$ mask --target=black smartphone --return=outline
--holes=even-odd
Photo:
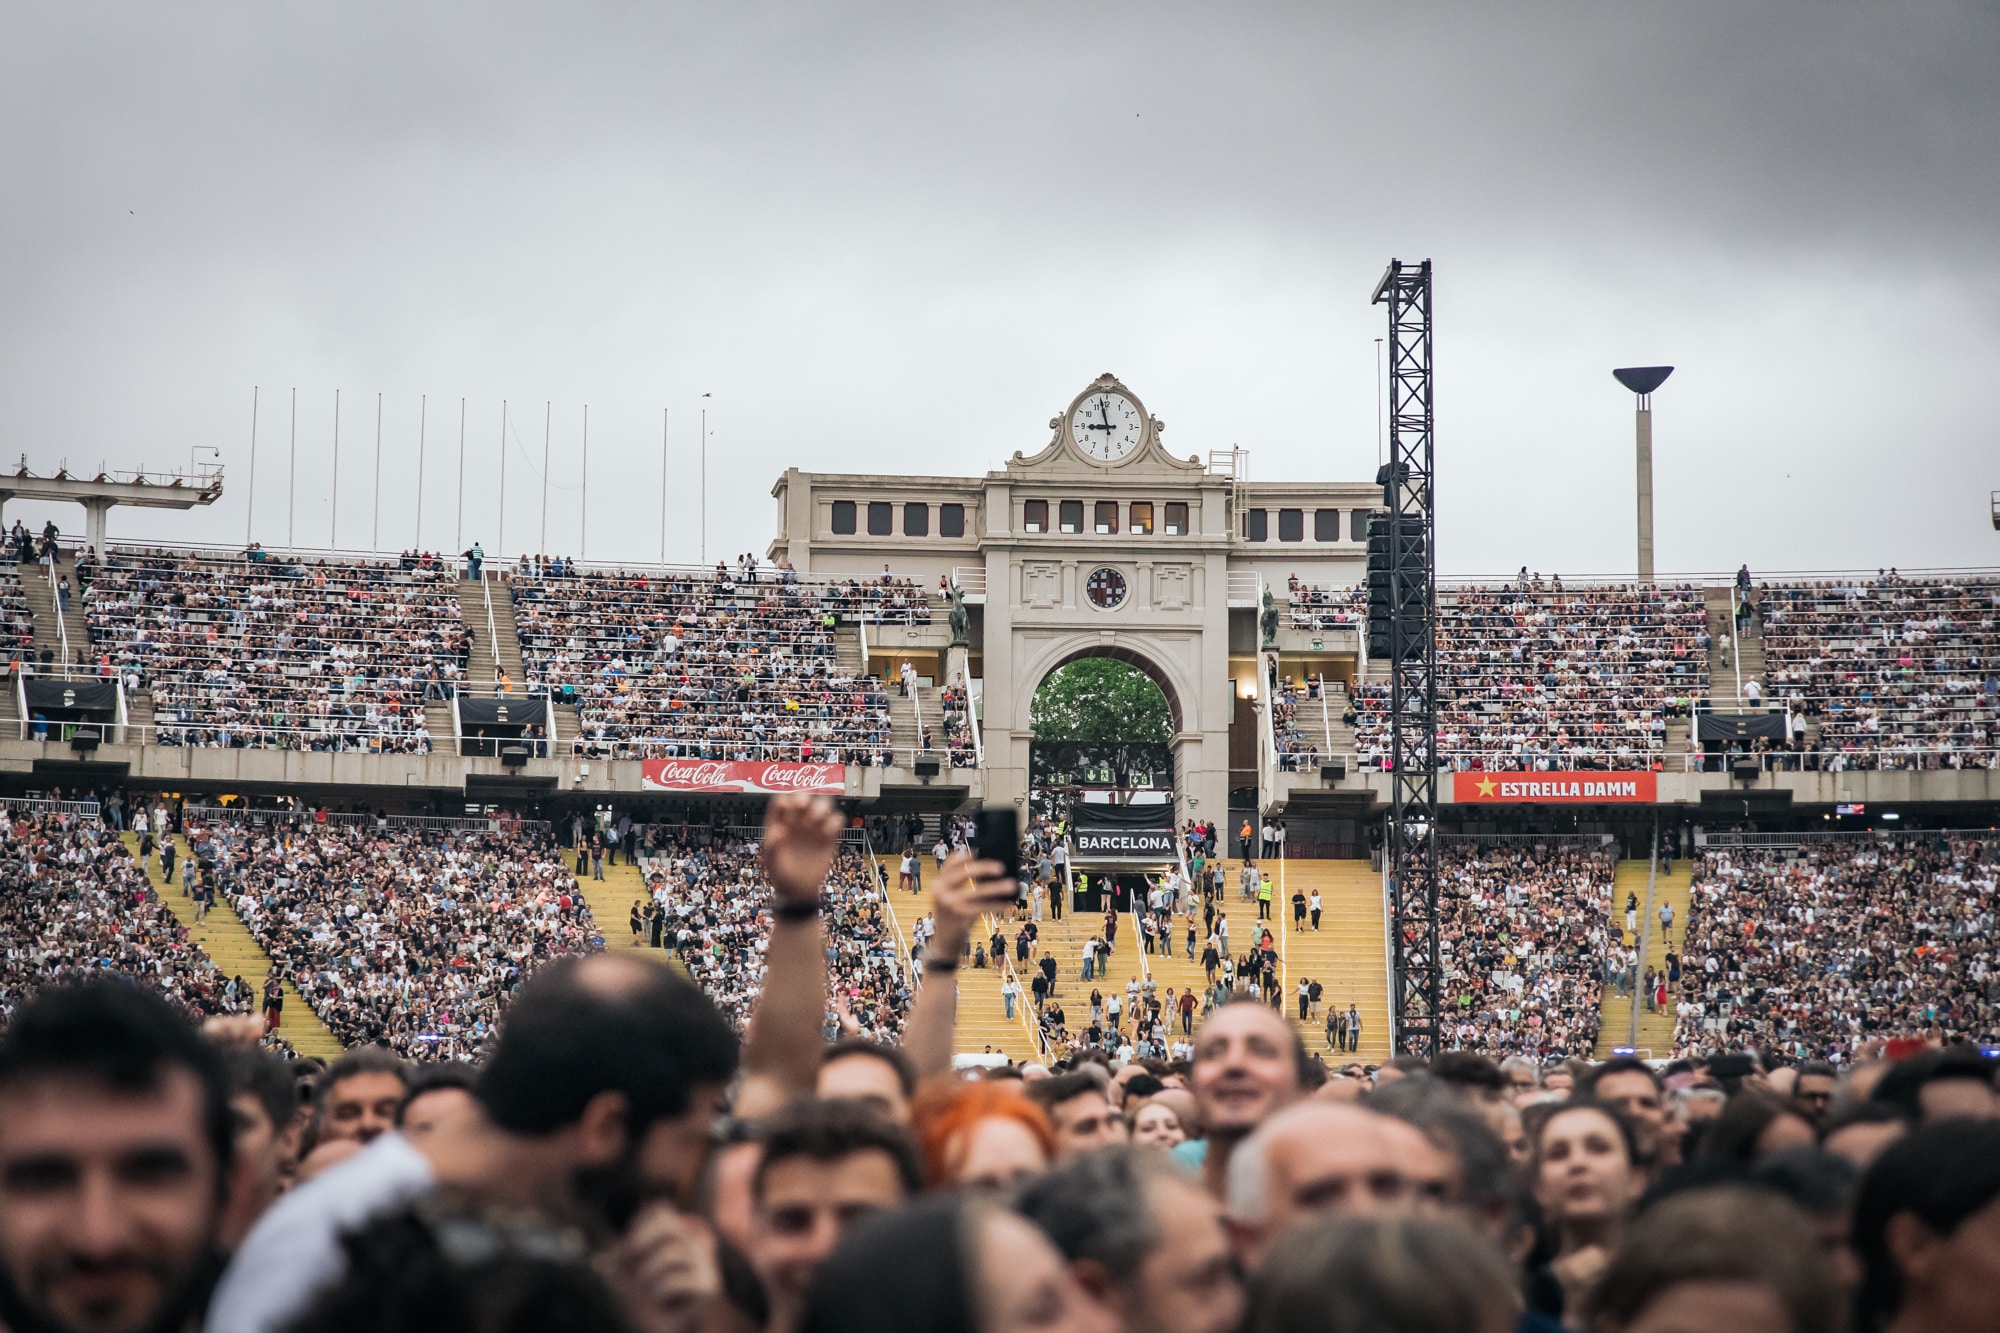
[[[1005,867],[1005,872],[1015,884],[1018,898],[1021,868],[1020,851],[1021,837],[1019,814],[1012,807],[981,807],[975,816],[976,836],[973,851],[976,859],[997,861]]]

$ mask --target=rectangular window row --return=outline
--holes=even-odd
[[[932,506],[922,502],[907,502],[901,505],[901,535],[908,537],[931,536]],[[866,533],[872,536],[896,536],[895,522],[897,505],[890,502],[866,502],[865,507]],[[945,503],[937,506],[937,535],[946,538],[962,538],[965,534],[965,505],[961,503]],[[834,535],[855,535],[862,505],[853,500],[837,500],[832,503],[831,527]]]
[[[1156,531],[1156,509],[1158,513],[1158,533],[1168,536],[1182,536],[1188,533],[1189,505],[1180,501],[1156,505],[1152,502],[1130,502],[1124,509],[1125,531],[1133,535],[1153,535]],[[1117,501],[1099,501],[1091,503],[1088,532],[1098,535],[1115,535],[1120,532],[1121,506]],[[1063,534],[1081,534],[1085,532],[1085,502],[1078,500],[1057,501],[1057,531]],[[1023,530],[1029,533],[1049,533],[1050,500],[1033,499],[1023,502]]]
[[[1341,510],[1324,508],[1313,510],[1312,539],[1317,542],[1338,542],[1341,538]],[[1301,542],[1305,540],[1305,511],[1301,509],[1280,509],[1275,512],[1277,516],[1277,540],[1281,542]],[[1271,511],[1266,509],[1246,510],[1244,539],[1251,542],[1265,542],[1271,539]],[[1350,540],[1364,540],[1368,510],[1353,510],[1350,515]]]

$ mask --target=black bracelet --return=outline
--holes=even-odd
[[[773,914],[776,920],[798,922],[809,921],[818,917],[821,912],[821,904],[817,896],[811,899],[794,902],[778,902],[773,909]]]
[[[959,970],[960,964],[958,959],[931,958],[927,957],[923,961],[923,970],[927,973],[935,972],[944,973],[951,973]]]

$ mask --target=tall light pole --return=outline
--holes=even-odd
[[[1650,396],[1674,371],[1672,365],[1613,369],[1614,377],[1636,396],[1637,535],[1638,559],[1638,582],[1649,585],[1655,582],[1653,500],[1653,459]]]

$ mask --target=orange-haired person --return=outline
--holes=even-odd
[[[997,1188],[1046,1169],[1056,1150],[1055,1130],[1045,1111],[1020,1094],[1018,1081],[980,1081],[935,1084],[918,1095],[911,1112],[919,1146],[927,1189],[967,1186]]]

